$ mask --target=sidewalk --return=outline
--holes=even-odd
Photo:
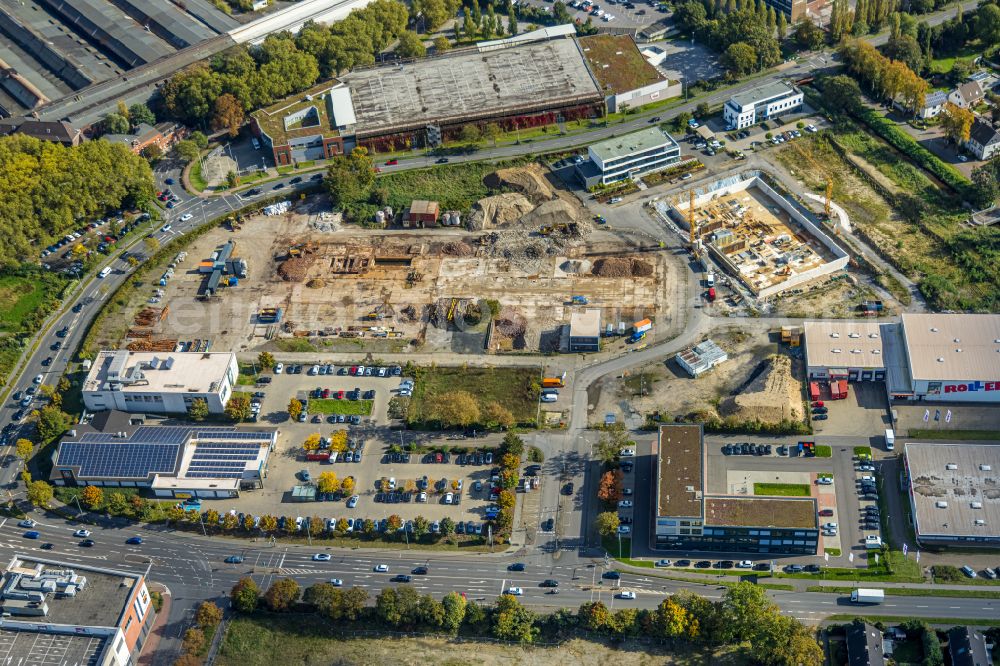
[[[163,605],[156,617],[139,659],[139,666],[152,666],[155,661],[160,641],[164,639],[172,601],[171,594],[168,588],[161,584],[147,582],[150,591],[160,592],[163,596]]]

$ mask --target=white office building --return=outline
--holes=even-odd
[[[732,96],[723,107],[724,116],[728,129],[742,129],[777,115],[785,114],[801,107],[803,100],[803,93],[795,87],[782,82],[775,82]]]
[[[577,172],[588,188],[598,184],[607,185],[662,170],[680,161],[680,147],[670,135],[655,127],[598,142],[589,147],[589,159],[577,166]]]
[[[238,377],[238,366],[235,353],[229,352],[209,353],[168,353],[134,352],[122,351],[102,351],[97,355],[84,383],[82,394],[85,407],[90,411],[117,410],[134,413],[186,413],[193,400],[200,398],[206,401],[210,413],[222,413]]]

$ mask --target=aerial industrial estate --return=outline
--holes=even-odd
[[[148,664],[389,663],[419,638],[428,663],[466,662],[469,641],[489,664],[534,660],[525,643],[553,662],[671,663],[694,655],[779,665],[915,663],[988,666],[1000,656],[1000,317],[995,252],[1000,193],[1000,10],[995,2],[924,7],[858,2],[729,2],[409,3],[395,0],[185,1],[36,0],[0,8],[0,216],[7,259],[0,268],[0,356],[4,502],[0,542],[11,554],[0,566],[0,657],[13,664]]]

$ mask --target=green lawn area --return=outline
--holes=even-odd
[[[905,559],[899,551],[889,551],[889,562],[892,566],[892,574],[886,564],[885,559],[880,552],[880,563],[876,565],[873,559],[874,551],[871,551],[867,569],[848,567],[824,567],[822,571],[822,578],[826,580],[834,580],[853,581],[863,584],[874,582],[896,582],[919,583],[926,582],[922,574],[920,565],[916,563],[913,555]],[[786,578],[817,579],[817,574],[795,573],[774,573],[775,577]]]
[[[872,459],[872,451],[871,447],[863,446],[858,446],[853,448],[853,454],[862,458]]]
[[[373,402],[372,400],[356,400],[358,401],[319,398],[309,400],[308,412],[311,414],[329,414],[360,415],[365,416],[371,414]]]
[[[56,280],[52,279],[39,279],[38,275],[26,276],[5,275],[0,277],[0,331],[19,331],[25,318],[35,312],[42,304],[45,299],[50,286]]]
[[[838,557],[842,555],[841,549],[835,548],[827,548],[823,551],[828,554],[832,557]]]
[[[307,338],[279,338],[273,342],[279,351],[290,352],[314,352],[318,351],[316,347],[309,342]]]
[[[436,397],[452,391],[466,391],[476,398],[481,410],[491,403],[496,402],[510,410],[516,423],[524,427],[534,427],[536,423],[540,385],[541,369],[537,367],[476,368],[472,367],[426,367],[415,370],[415,388],[409,405],[407,419],[409,424],[416,427],[433,425],[433,416],[430,411]]]
[[[961,49],[957,54],[951,56],[932,59],[930,69],[932,73],[947,73],[951,71],[956,61],[971,62],[976,56],[980,54],[982,49],[977,40],[974,45],[968,44]]]
[[[255,365],[251,363],[241,363],[239,365],[239,373],[237,379],[237,385],[246,386],[252,386],[256,384],[257,376],[254,371],[255,369]]]
[[[978,585],[987,586],[1000,586],[1000,580],[992,580],[982,577],[971,579],[964,575],[958,567],[949,565],[935,565],[931,567],[932,576],[935,583],[944,584]]]
[[[620,540],[617,536],[602,536],[602,545],[611,557],[617,559],[630,560],[631,556],[631,539],[623,536]],[[638,566],[646,566],[644,565],[635,565]]]
[[[207,182],[203,177],[201,171],[201,161],[197,160],[191,164],[188,176],[190,182],[192,186],[196,191],[201,192],[207,188]]]
[[[919,429],[909,431],[909,437],[916,439],[959,440],[989,440],[1000,441],[1000,431],[988,430],[941,430]]]
[[[817,445],[815,448],[815,453],[816,457],[824,458],[828,458],[832,457],[832,447],[827,445]]]
[[[907,640],[894,642],[893,651],[893,660],[898,664],[921,664],[924,656],[922,646],[920,640]]]
[[[940,589],[936,589],[930,586],[925,586],[918,588],[887,588],[884,593],[888,596],[925,596],[948,597],[993,598],[1000,598],[1000,591],[979,590],[971,591]],[[808,586],[805,591],[810,592],[849,594],[855,588],[843,586],[818,586]]]
[[[850,622],[857,618],[872,624],[879,623],[902,623],[912,620],[913,616],[887,616],[883,615],[869,616],[850,614],[837,614],[826,617],[825,621],[836,622]],[[958,625],[970,624],[978,626],[986,626],[995,627],[1000,626],[1000,619],[974,618],[927,618],[921,617],[920,619],[930,625],[940,625],[948,627]]]
[[[754,495],[775,496],[806,497],[811,496],[811,489],[809,485],[803,484],[761,483],[754,483]]]
[[[386,188],[389,194],[388,204],[396,210],[405,210],[415,198],[438,201],[442,210],[468,211],[475,201],[492,193],[483,182],[485,176],[499,169],[524,164],[524,160],[508,162],[496,163],[470,163],[438,166],[432,169],[414,170],[394,173],[382,177],[376,182],[380,186]]]

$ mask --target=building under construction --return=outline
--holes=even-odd
[[[690,193],[668,211],[670,216],[686,230],[695,255],[708,254],[729,273],[738,279],[757,297],[762,300],[844,269],[848,262],[848,254],[800,209],[776,192],[754,171],[714,182],[703,189]]]

